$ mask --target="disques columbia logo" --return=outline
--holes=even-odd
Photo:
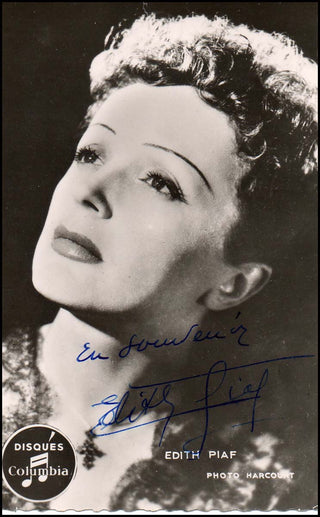
[[[22,428],[9,437],[3,448],[3,477],[10,490],[24,499],[35,502],[42,502],[51,500],[58,496],[68,487],[74,476],[76,468],[76,458],[74,449],[68,438],[55,428],[39,424]]]

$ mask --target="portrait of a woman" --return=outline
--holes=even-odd
[[[36,244],[32,264],[32,280],[35,290],[55,308],[55,317],[35,327],[17,327],[5,336],[3,349],[4,375],[4,440],[21,427],[42,422],[66,433],[77,452],[77,474],[66,491],[51,502],[29,503],[4,488],[6,509],[101,510],[174,510],[229,511],[311,509],[315,504],[315,443],[314,368],[315,324],[314,293],[316,149],[316,65],[287,35],[233,22],[231,13],[216,12],[214,2],[206,12],[163,14],[149,5],[148,12],[134,17],[124,25],[106,25],[105,49],[94,57],[90,66],[90,101],[72,159],[54,190],[44,225]]]

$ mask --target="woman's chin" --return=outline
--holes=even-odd
[[[33,270],[32,280],[34,288],[40,295],[64,308],[89,314],[121,314],[134,311],[135,307],[140,306],[135,300],[131,300],[131,304],[128,299],[122,299],[119,295],[120,289],[115,289],[115,286],[104,289],[99,298],[99,293],[91,287],[70,277],[69,278],[52,271],[49,273],[48,269],[34,267]]]
[[[34,260],[32,272],[32,282],[34,287],[37,292],[47,299],[60,305],[71,308],[84,307],[89,303],[88,297],[89,293],[84,291],[81,285],[71,281],[70,276],[63,274],[56,268],[43,266],[42,262],[40,263],[36,260]]]
[[[172,285],[168,288],[166,278],[163,286],[156,278],[149,282],[135,274],[128,269],[123,268],[119,270],[111,265],[101,270],[99,265],[93,264],[83,264],[58,255],[49,247],[42,243],[41,238],[34,254],[32,269],[32,282],[37,292],[49,300],[67,308],[84,311],[90,313],[127,315],[158,312],[159,308],[168,310],[173,304],[172,300],[176,300],[176,290]]]

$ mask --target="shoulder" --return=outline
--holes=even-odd
[[[39,418],[46,416],[46,411],[47,401],[43,399],[46,392],[48,392],[48,388],[37,367],[37,355],[39,346],[42,340],[42,330],[38,328],[26,327],[14,329],[4,340],[3,345],[3,438],[5,440],[14,432],[19,428],[39,422]]]
[[[43,328],[29,327],[20,327],[15,329],[6,336],[3,343],[3,442],[7,440],[11,434],[23,427],[44,421],[49,411],[48,397],[44,402],[41,398],[48,391],[47,387],[37,367],[37,355],[39,346],[43,338]],[[18,508],[25,510],[47,510],[47,503],[41,503],[36,504],[24,501],[15,495],[3,484],[3,508],[14,511]]]
[[[35,357],[36,349],[32,345],[36,346],[37,340],[37,330],[30,327],[26,327],[22,328],[16,328],[3,340],[3,367],[6,372],[11,373],[30,365],[30,363]]]

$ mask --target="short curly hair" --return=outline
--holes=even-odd
[[[305,57],[292,40],[281,34],[275,33],[271,34],[242,25],[236,26],[225,17],[216,16],[211,20],[204,15],[170,18],[158,18],[153,14],[139,17],[129,29],[116,31],[111,30],[105,41],[105,50],[95,57],[90,67],[91,91],[94,101],[88,110],[85,121],[89,121],[111,90],[139,81],[154,85],[192,85],[204,101],[228,115],[236,129],[239,156],[247,165],[247,172],[237,184],[240,218],[226,241],[226,253],[231,261],[262,259],[274,263],[286,242],[290,242],[306,224],[306,206],[315,190],[317,119],[317,68],[316,63]]]

